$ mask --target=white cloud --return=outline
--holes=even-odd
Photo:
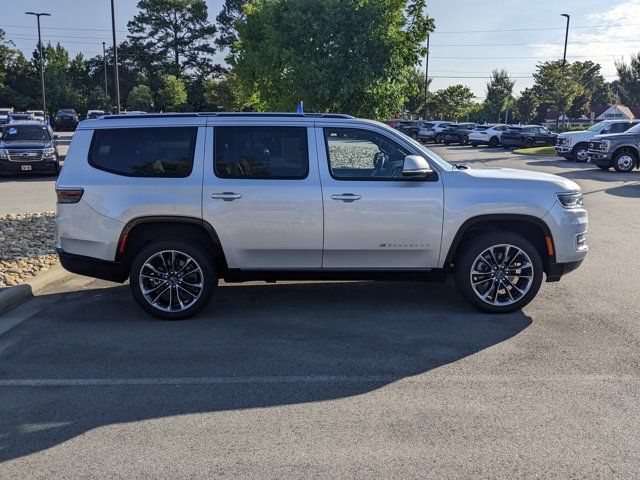
[[[584,16],[585,23],[596,26],[592,29],[578,28],[570,29],[567,55],[569,61],[578,60],[591,60],[601,64],[603,74],[607,75],[607,80],[614,80],[615,71],[615,60],[624,59],[628,60],[629,56],[640,51],[640,42],[638,38],[638,31],[640,27],[640,0],[629,0],[614,6],[607,10],[604,6],[601,11],[590,13]],[[537,55],[553,57],[561,57],[563,52],[563,45],[542,43],[535,46]],[[582,58],[570,58],[573,56],[579,56]]]

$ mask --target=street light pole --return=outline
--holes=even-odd
[[[427,49],[425,61],[425,86],[424,93],[425,97],[424,102],[425,100],[424,111],[424,118],[426,121],[426,116],[427,110],[426,105],[427,101],[428,89],[429,70],[430,40],[430,34],[427,37]]]
[[[107,73],[107,69],[106,48],[106,42],[102,41],[103,51],[103,59],[104,77],[105,99],[105,100],[108,99],[108,88]]]
[[[118,68],[118,62],[117,47],[116,38],[115,19],[115,15],[114,0],[111,0],[111,6],[112,28],[113,47],[114,59],[114,70],[115,92],[116,102],[117,114],[121,114],[120,97],[119,79]]]
[[[568,38],[570,19],[570,15],[565,13],[560,15],[566,18],[566,28],[565,37],[564,50],[562,66],[562,72],[564,73],[565,68],[566,64],[566,56],[567,50]],[[559,129],[560,117],[560,112],[558,112],[557,129]],[[561,113],[565,117],[563,120],[566,126],[566,111]]]
[[[566,63],[566,58],[567,48],[568,38],[570,19],[570,15],[568,14],[561,14],[561,16],[566,17],[566,30],[565,37],[564,50],[562,67],[564,68]]]
[[[30,15],[36,16],[37,20],[38,38],[38,43],[40,66],[41,81],[42,97],[42,104],[43,112],[45,112],[46,117],[46,97],[45,93],[44,72],[44,61],[42,51],[41,29],[40,22],[40,16],[52,16],[48,13],[25,12],[25,14]]]

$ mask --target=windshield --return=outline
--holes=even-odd
[[[604,121],[596,124],[587,129],[587,131],[596,132],[598,132],[608,124],[609,123]]]
[[[11,111],[10,109],[0,109],[0,115],[8,115],[12,112]]]
[[[427,129],[431,129],[435,126],[434,125],[433,123],[424,123],[422,126],[422,128]]]
[[[636,125],[627,130],[625,133],[637,134],[640,133],[640,124],[636,124]]]
[[[76,115],[76,112],[72,109],[60,109],[62,110],[58,110],[57,113],[59,116],[60,114],[67,115]]]
[[[35,125],[9,125],[4,128],[2,139],[3,142],[18,141],[26,141],[30,140],[35,141],[50,141],[51,139],[47,127]]]

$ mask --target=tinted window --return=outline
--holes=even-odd
[[[308,174],[309,166],[307,132],[307,127],[278,127],[267,126],[263,127],[215,127],[215,172],[218,177],[225,178],[286,179],[304,179]]]
[[[339,180],[369,180],[402,179],[402,171],[405,157],[411,153],[387,137],[371,131],[356,129],[324,128],[324,134],[330,171],[332,176]]]
[[[630,128],[631,124],[629,123],[623,122],[625,123],[619,122],[621,123],[616,123],[612,124],[611,133],[620,133],[624,132]]]
[[[91,165],[102,170],[128,176],[157,177],[187,177],[191,173],[197,134],[197,127],[155,127],[151,128],[102,129],[95,130],[89,160]]]

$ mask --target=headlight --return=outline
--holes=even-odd
[[[4,149],[0,149],[0,159],[8,159],[8,150]]]
[[[581,208],[583,205],[583,194],[580,192],[569,192],[567,193],[561,193],[557,194],[558,200],[564,208],[572,209],[575,208]]]
[[[563,137],[559,137],[558,140],[558,144],[560,145],[564,145],[568,146],[571,144],[571,140],[569,138]]]
[[[599,151],[605,152],[609,151],[610,145],[610,140],[602,140],[596,146]]]
[[[55,152],[55,149],[53,148],[45,148],[43,151],[43,155],[45,158],[49,158],[54,156]]]

